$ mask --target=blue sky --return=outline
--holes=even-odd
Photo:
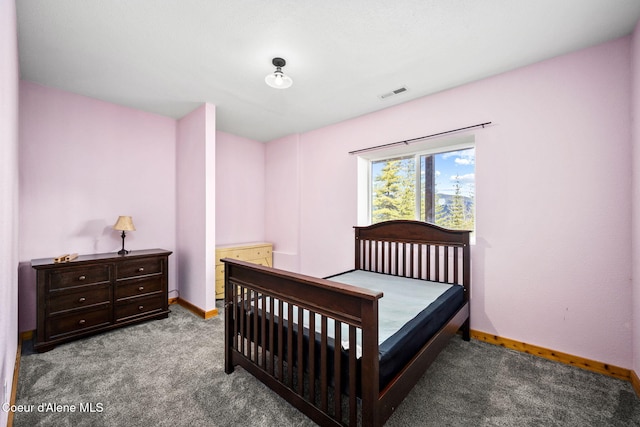
[[[468,196],[475,194],[475,148],[470,149],[460,150],[437,154],[435,162],[436,176],[436,188],[439,193],[450,194],[454,194],[456,178],[458,176],[462,188],[461,195]],[[372,179],[379,175],[385,163],[383,162],[372,162]]]
[[[449,152],[436,155],[435,167],[436,171],[436,188],[439,193],[450,194],[454,194],[455,188],[456,176],[458,176],[462,189],[461,193],[465,196],[473,195],[475,191],[475,148],[468,149]]]

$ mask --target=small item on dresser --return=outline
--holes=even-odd
[[[53,258],[53,262],[56,263],[60,263],[65,262],[67,261],[67,257],[71,255],[69,254],[64,254],[57,257]]]
[[[78,253],[75,253],[71,254],[67,254],[61,255],[53,259],[54,264],[55,263],[63,263],[71,261],[77,258],[78,257]]]

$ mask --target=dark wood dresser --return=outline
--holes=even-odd
[[[92,334],[147,320],[168,317],[168,257],[173,252],[160,249],[132,251],[125,255],[111,253],[84,255],[66,263],[54,263],[52,258],[32,260],[31,265],[37,272],[37,325],[34,349],[41,352],[50,350],[58,344]]]

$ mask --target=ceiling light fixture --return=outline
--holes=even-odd
[[[272,63],[276,68],[274,72],[270,74],[265,77],[265,82],[270,86],[277,89],[285,89],[291,87],[293,82],[291,78],[282,72],[282,67],[286,66],[286,61],[281,58],[273,58]]]

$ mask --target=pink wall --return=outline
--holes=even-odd
[[[215,108],[212,104],[205,104],[178,121],[176,139],[177,209],[177,221],[176,225],[179,267],[180,298],[206,311],[213,310],[215,306],[215,265],[213,261],[215,253]]]
[[[205,121],[205,142],[206,150],[203,154],[206,165],[206,210],[205,214],[206,224],[206,234],[205,261],[204,267],[206,274],[206,281],[200,286],[204,286],[206,298],[205,311],[209,312],[216,309],[215,301],[215,256],[216,234],[216,195],[215,197],[216,186],[216,105],[205,103],[206,114]]]
[[[265,222],[264,218],[265,192],[265,144],[260,142],[217,131],[215,145],[216,156],[215,177],[215,183],[216,245],[260,241],[265,240]]]
[[[265,155],[266,168],[265,175],[265,186],[268,202],[265,206],[265,230],[266,240],[274,243],[274,266],[290,271],[299,272],[299,264],[300,201],[299,150],[299,135],[291,135],[269,143]],[[279,165],[273,168],[269,165]]]
[[[298,193],[276,195],[294,211],[298,205],[299,263],[301,272],[321,276],[352,268],[352,227],[357,221],[356,190],[356,157],[348,155],[348,151],[488,121],[495,123],[489,128],[476,131],[477,243],[472,249],[473,267],[472,325],[474,329],[624,367],[631,366],[631,272],[630,157],[630,38],[625,38],[350,120],[300,135],[298,144],[288,144],[299,153],[279,154],[288,142],[281,139],[267,144],[267,194],[286,180],[279,170],[290,171],[290,181],[299,176]],[[266,203],[267,237],[280,246],[279,236],[286,236],[284,244],[291,244],[291,222],[287,216],[279,218],[281,208],[275,203]],[[289,164],[297,156],[297,166]]]
[[[0,405],[8,403],[13,383],[13,374],[17,348],[18,328],[18,278],[17,274],[18,260],[18,107],[18,84],[19,80],[16,29],[16,13],[14,0],[0,0]],[[0,410],[0,426],[6,425],[8,416],[7,412]],[[6,388],[8,394],[3,394]]]
[[[176,196],[175,153],[176,122],[172,119],[123,107],[23,81],[20,86],[20,259],[22,263],[20,283],[20,331],[35,329],[35,285],[29,263],[30,259],[51,257],[64,253],[97,253],[117,251],[121,245],[119,234],[111,228],[119,215],[131,215],[137,230],[127,234],[126,249],[162,248],[175,251]],[[176,289],[176,255],[170,257],[169,290]]]
[[[632,103],[633,125],[632,129],[633,153],[632,157],[633,171],[632,188],[633,186],[632,200],[633,204],[632,209],[632,235],[633,257],[632,261],[633,295],[632,303],[633,321],[633,338],[632,342],[633,354],[633,362],[632,367],[636,374],[640,376],[640,23],[637,23],[632,42]]]

